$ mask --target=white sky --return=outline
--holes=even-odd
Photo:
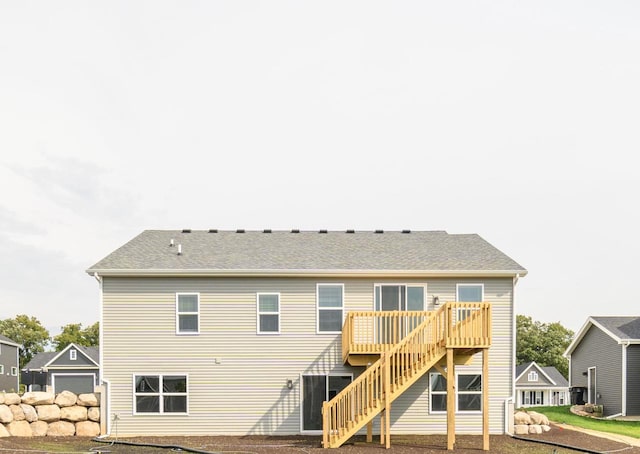
[[[478,233],[530,271],[517,287],[517,312],[544,322],[559,321],[575,332],[590,315],[640,315],[635,283],[639,269],[638,156],[640,133],[640,1],[313,1],[120,1],[0,1],[0,320],[24,313],[37,317],[54,335],[67,323],[91,324],[98,319],[98,285],[84,270],[143,230],[180,228],[445,230],[451,233]]]

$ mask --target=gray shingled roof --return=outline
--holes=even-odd
[[[524,268],[476,234],[449,234],[443,231],[395,232],[380,233],[360,231],[353,233],[333,231],[322,233],[315,231],[303,231],[296,233],[285,231],[262,232],[210,231],[148,230],[142,233],[91,267],[87,272],[110,273],[144,271],[150,272],[227,271],[352,271],[372,270],[445,272],[450,271],[527,274]],[[178,244],[182,253],[178,255]]]
[[[568,387],[568,382],[566,378],[553,366],[541,366],[535,363],[549,378],[555,382],[557,386],[562,387]],[[516,366],[516,371],[515,376],[518,377],[531,366],[535,362],[531,361]]]
[[[60,351],[56,352],[41,352],[37,354],[24,366],[23,370],[40,370],[59,354],[60,354]],[[98,364],[100,364],[99,357],[99,347],[88,347],[79,345],[75,345],[75,347],[83,352],[87,356],[91,359]]]
[[[19,345],[18,343],[5,336],[0,334],[0,342],[12,345]]]
[[[638,341],[640,340],[640,317],[632,316],[595,316],[591,318],[613,334],[621,340]]]

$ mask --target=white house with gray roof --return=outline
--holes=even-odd
[[[395,399],[386,422],[394,433],[445,434],[450,411],[446,401],[455,402],[455,425],[457,433],[481,434],[485,415],[492,434],[505,433],[505,400],[513,398],[515,285],[527,270],[476,234],[449,234],[443,231],[232,231],[186,230],[147,230],[86,270],[100,282],[101,379],[108,391],[108,421],[118,416],[118,435],[136,435],[321,434],[323,426],[322,404],[362,379],[365,368],[375,369],[385,352],[365,345],[373,339],[387,350],[404,343],[431,314],[448,314],[451,329],[459,334],[475,323],[487,323],[491,342],[477,341],[484,355],[471,348],[457,352],[454,379],[457,383],[455,394],[448,395],[445,373],[436,357]],[[381,427],[377,420],[366,424],[376,433]],[[487,351],[489,360],[486,375],[482,359]],[[383,324],[394,319],[393,328]]]
[[[584,402],[603,406],[603,416],[640,416],[640,387],[637,382],[640,375],[640,316],[591,316],[577,333],[564,354],[569,360],[569,382],[573,392],[578,389]]]
[[[534,361],[533,361],[516,366],[516,407],[547,406],[569,405],[570,401],[568,383],[567,379],[553,366],[540,366]]]

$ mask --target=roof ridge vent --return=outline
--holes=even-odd
[[[236,233],[245,233],[245,229],[238,229],[237,228]]]
[[[293,229],[292,228],[291,233],[300,233],[300,230],[298,229]]]
[[[182,233],[191,233],[191,229],[184,229],[183,228]]]
[[[218,233],[218,229],[209,229],[209,231],[207,232],[212,233]]]
[[[350,234],[354,234],[355,232],[355,230],[353,229],[348,229],[347,228],[346,233]]]
[[[320,235],[321,234],[325,234],[329,232],[325,229],[323,229],[319,230]]]
[[[385,233],[384,232],[384,230],[380,229],[378,229],[374,231],[374,233],[379,234]]]
[[[264,228],[263,233],[272,233],[272,229],[265,229]]]
[[[401,233],[406,234],[410,234],[411,232],[411,230],[407,229],[401,231],[403,232]]]

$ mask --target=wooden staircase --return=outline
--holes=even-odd
[[[384,410],[387,434],[389,429],[389,412],[391,403],[434,366],[438,367],[450,348],[466,359],[481,349],[489,347],[491,343],[490,326],[490,303],[446,303],[436,311],[414,313],[402,312],[385,313],[375,312],[356,312],[348,314],[343,333],[343,359],[351,364],[360,364],[359,357],[370,359],[379,354],[379,359],[371,363],[364,372],[331,400],[323,403],[323,447],[328,448],[338,448]],[[390,325],[379,320],[390,315],[397,321]],[[390,338],[398,342],[389,343]]]

